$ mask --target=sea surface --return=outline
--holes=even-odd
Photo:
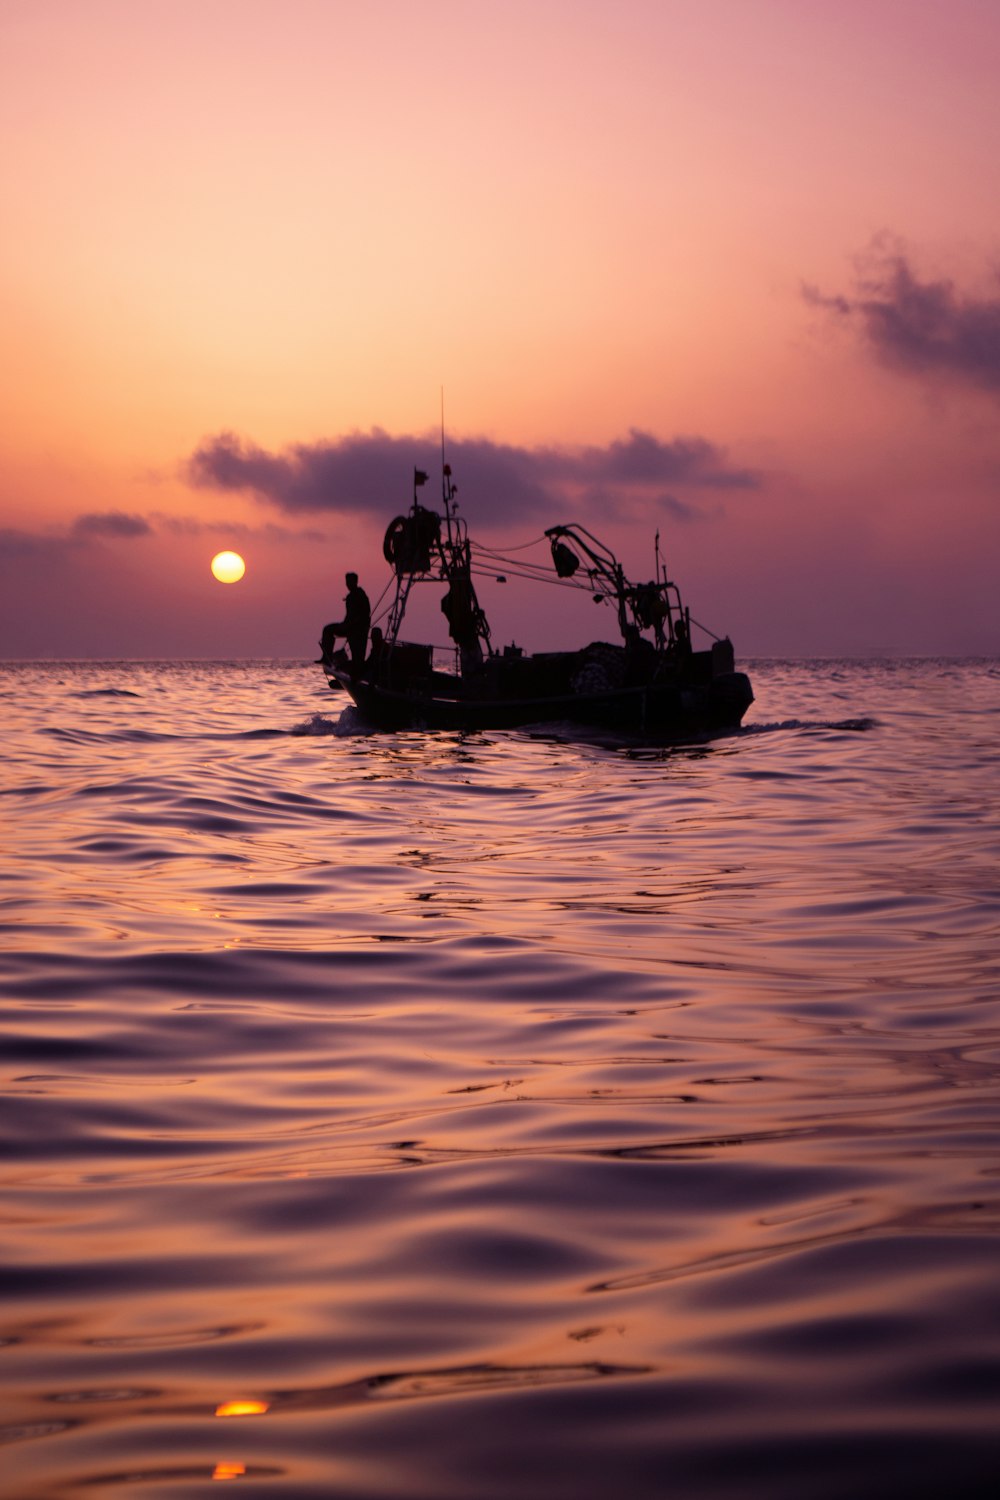
[[[0,665],[4,759],[0,774],[0,1130],[0,1492],[7,1500],[198,1500],[228,1481],[265,1500],[711,1500],[995,1495],[1000,1467],[1000,665],[984,662],[749,662],[757,699],[738,735],[666,750],[575,735],[566,726],[479,735],[373,734],[313,668],[295,663],[55,663]]]

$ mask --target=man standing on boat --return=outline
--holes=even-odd
[[[365,660],[371,616],[370,604],[367,594],[359,585],[357,573],[349,572],[344,576],[348,591],[344,601],[345,605],[343,620],[325,625],[320,642],[322,653],[321,661],[325,664],[331,660],[336,636],[345,636],[350,651],[352,672],[359,671]]]

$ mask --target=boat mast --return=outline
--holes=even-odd
[[[408,596],[413,579],[394,563],[395,583],[395,590],[386,625],[385,645],[390,648],[395,645],[406,607]],[[413,508],[416,508],[417,472],[414,468]],[[383,546],[388,559],[389,549],[388,532]]]
[[[441,456],[442,488],[443,499],[445,503],[446,515],[448,512],[447,496],[445,494],[445,475],[450,476],[450,467],[446,464],[445,449],[444,389],[442,384],[440,388],[440,434]]]
[[[457,491],[445,453],[444,402],[442,387],[441,412],[442,516],[421,506],[417,493],[429,476],[421,469],[414,468],[412,505],[409,514],[395,517],[386,532],[383,549],[396,574],[396,589],[387,624],[386,641],[391,647],[397,643],[411,588],[418,581],[443,581],[449,586],[441,605],[449,625],[449,634],[467,663],[491,654],[490,629],[472,583],[471,547],[465,522],[458,516]]]
[[[446,460],[444,410],[444,391],[441,387],[441,446],[442,498],[445,520],[445,539],[441,547],[442,575],[450,586],[441,607],[449,623],[449,633],[465,662],[479,658],[483,649],[488,656],[492,651],[489,623],[477,597],[472,580],[471,548],[466,525],[458,516],[457,487],[453,482],[451,467]]]

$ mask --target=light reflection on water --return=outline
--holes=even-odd
[[[373,736],[303,668],[279,664],[0,667],[8,750],[0,808],[8,853],[0,873],[4,1012],[0,1491],[23,1500],[208,1494],[222,1480],[267,1496],[476,1497],[975,1495],[997,1460],[995,1416],[1000,1384],[997,939],[1000,922],[996,772],[1000,671],[989,663],[761,663],[752,668],[758,700],[743,734],[667,750],[573,739],[552,731],[491,736]]]

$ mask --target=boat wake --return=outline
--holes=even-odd
[[[793,719],[773,722],[744,724],[736,732],[736,737],[741,738],[762,734],[783,731],[828,732],[867,732],[878,727],[879,721],[870,717],[860,717],[834,721],[817,721]]]
[[[371,733],[371,727],[353,705],[344,709],[337,720],[330,719],[321,713],[315,713],[292,728],[288,733],[294,737],[346,737]]]

